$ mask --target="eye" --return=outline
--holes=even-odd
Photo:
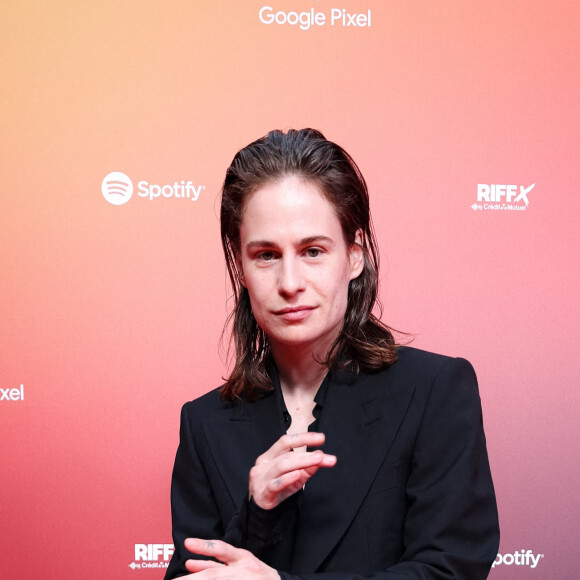
[[[311,248],[309,248],[305,251],[305,255],[310,258],[315,258],[319,257],[322,253],[322,249],[315,247]]]
[[[260,261],[265,262],[269,262],[275,259],[275,254],[271,251],[264,251],[257,254],[256,258]]]

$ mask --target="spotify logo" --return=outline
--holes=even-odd
[[[121,172],[110,172],[103,180],[101,186],[101,191],[106,201],[114,205],[122,205],[126,203],[131,199],[133,192],[133,185],[129,177],[125,174]]]

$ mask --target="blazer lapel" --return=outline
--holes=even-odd
[[[396,364],[386,371],[373,375],[362,375],[353,382],[352,375],[337,372],[331,379],[319,422],[318,430],[326,434],[325,452],[336,454],[338,459],[336,466],[331,469],[321,469],[307,482],[303,495],[295,544],[292,572],[297,574],[317,570],[342,537],[357,512],[389,450],[411,400],[414,388],[412,384],[404,385],[396,384]]]
[[[248,494],[248,479],[249,471],[254,464],[257,457],[266,451],[284,432],[284,424],[277,392],[271,391],[255,402],[241,400],[224,407],[223,412],[216,417],[208,417],[203,424],[204,432],[215,463],[230,494],[235,505],[239,508],[243,499]]]

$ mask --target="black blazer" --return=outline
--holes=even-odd
[[[335,468],[318,470],[294,501],[295,537],[284,538],[284,524],[263,537],[252,537],[254,511],[248,504],[248,474],[256,459],[285,432],[277,389],[255,402],[222,402],[217,389],[182,407],[180,441],[173,473],[171,493],[175,551],[165,579],[186,575],[185,560],[192,557],[182,544],[186,537],[219,538],[251,550],[277,570],[276,553],[268,543],[294,541],[293,557],[289,569],[279,570],[282,579],[342,580],[373,578],[378,580],[445,579],[477,580],[486,578],[499,546],[499,527],[494,491],[488,462],[477,381],[470,363],[402,346],[397,363],[377,374],[360,374],[356,379],[348,372],[332,373],[317,429],[326,435],[325,451],[338,457]]]

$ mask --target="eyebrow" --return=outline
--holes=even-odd
[[[310,244],[324,242],[333,244],[332,238],[322,235],[316,235],[303,238],[298,242],[297,246],[305,246]],[[256,240],[248,242],[245,246],[245,250],[247,251],[258,248],[267,247],[277,247],[278,245],[274,242],[267,240]]]

